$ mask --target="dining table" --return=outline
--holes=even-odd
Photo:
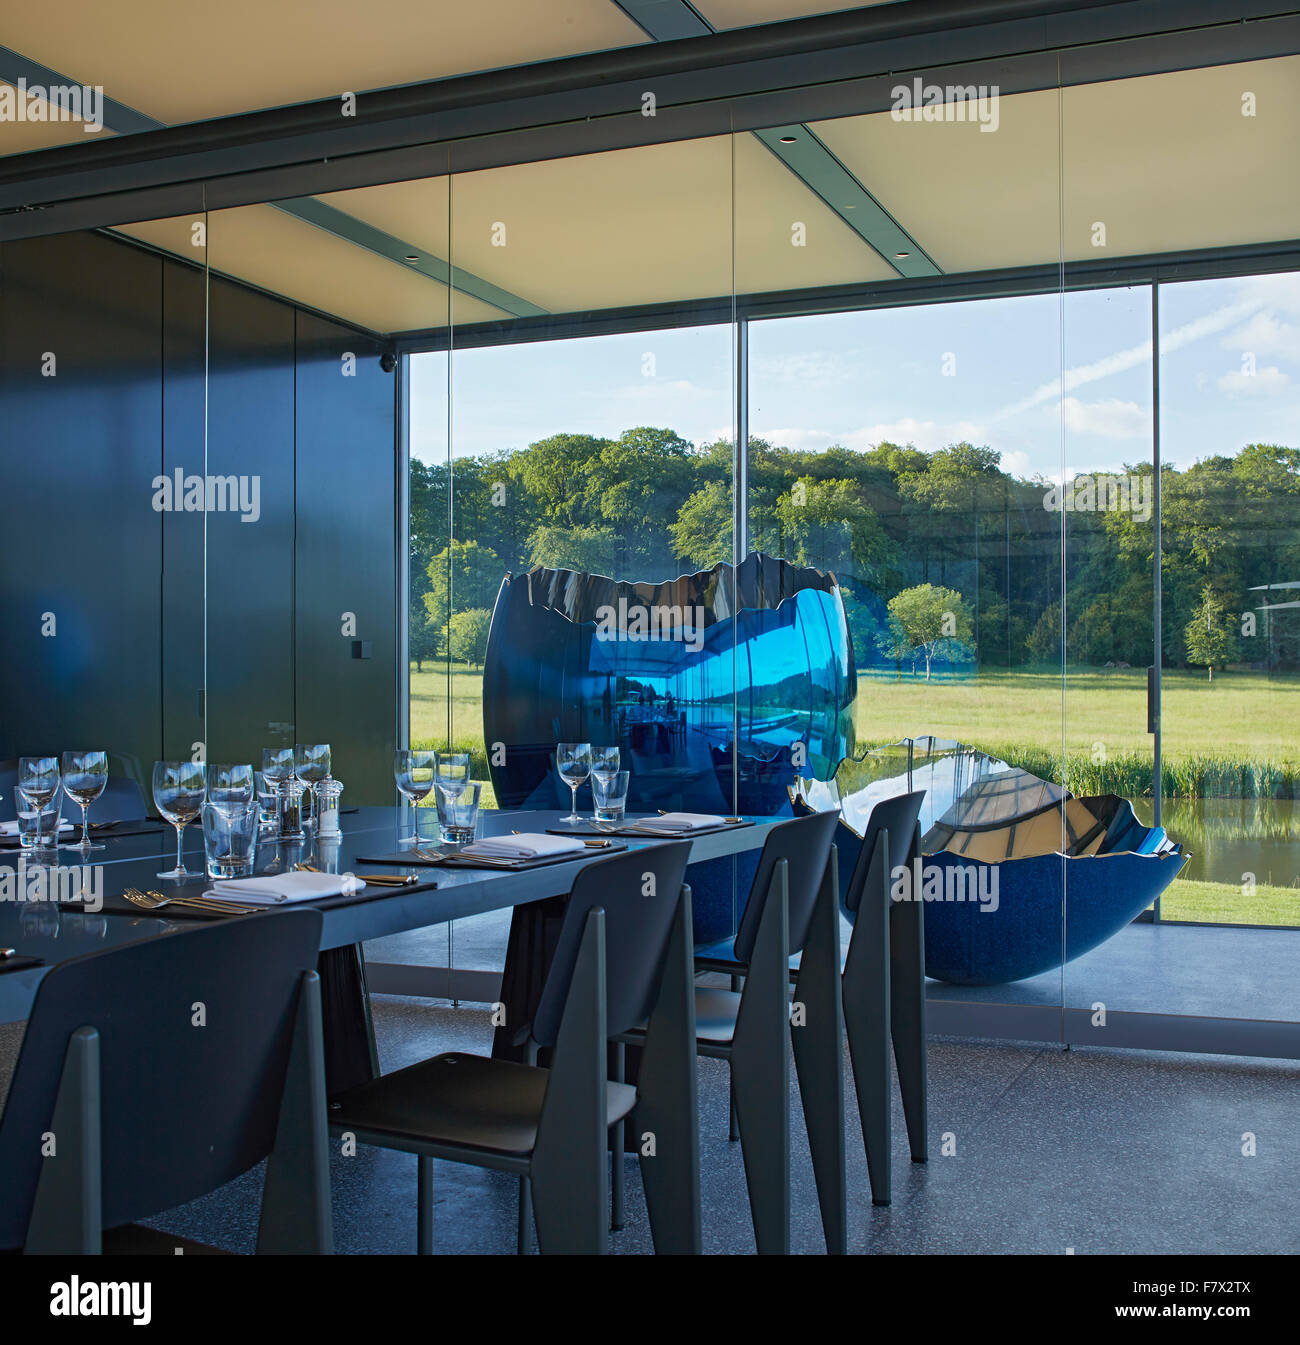
[[[311,901],[323,912],[320,965],[325,1021],[327,1092],[336,1093],[376,1075],[378,1067],[362,946],[366,941],[487,913],[554,901],[567,895],[579,868],[598,861],[603,851],[591,850],[568,860],[515,870],[371,862],[398,853],[406,826],[401,807],[361,806],[341,815],[338,841],[264,842],[258,846],[256,873],[278,872],[302,863],[337,873],[408,875],[416,880],[405,887],[368,885],[358,891]],[[257,918],[257,914],[226,916],[172,906],[152,912],[136,909],[122,895],[129,890],[195,897],[212,886],[206,876],[180,881],[157,878],[158,871],[174,864],[177,843],[172,828],[144,823],[97,835],[103,846],[84,858],[75,847],[59,848],[58,863],[63,866],[88,864],[96,870],[89,880],[103,907],[96,911],[75,900],[0,901],[0,947],[14,949],[14,957],[0,960],[0,1023],[25,1020],[42,977],[59,962],[103,949],[161,937],[214,918]],[[779,817],[747,817],[730,826],[689,837],[692,864],[757,850]],[[505,836],[513,832],[540,833],[563,828],[561,811],[483,811],[478,822],[479,836]],[[191,825],[182,839],[186,866],[201,874],[203,865],[202,831]],[[635,849],[663,842],[652,837],[618,836],[615,843]],[[0,867],[17,871],[19,852],[0,849]],[[516,921],[511,944],[517,944],[529,921]]]

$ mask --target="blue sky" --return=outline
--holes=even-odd
[[[751,433],[792,448],[817,449],[836,443],[864,450],[885,439],[932,450],[961,439],[994,447],[1008,471],[1051,478],[1092,470],[1112,470],[1151,459],[1150,291],[1139,288],[980,301],[751,323]],[[730,328],[715,327],[460,351],[452,356],[452,438],[455,456],[519,447],[561,430],[613,437],[634,425],[667,426],[697,444],[732,435]],[[1300,446],[1300,272],[1277,276],[1167,284],[1160,288],[1162,443],[1164,460],[1184,466],[1211,453],[1234,453],[1251,440]],[[412,453],[429,461],[446,455],[448,388],[446,357],[429,354],[412,360]]]

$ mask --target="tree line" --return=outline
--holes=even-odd
[[[1138,502],[1152,495],[1151,463],[1128,465],[1122,493],[1104,474],[1088,478],[1089,491],[1053,491],[1051,482],[1003,472],[997,450],[960,441],[932,453],[888,442],[863,452],[839,446],[800,452],[753,437],[749,442],[747,519],[749,547],[834,573],[842,585],[857,664],[923,672],[963,664],[1009,668],[1060,663],[1062,635],[1072,664],[1144,666],[1152,661],[1154,518]],[[503,575],[539,566],[593,571],[628,580],[661,580],[731,559],[734,520],[731,441],[695,446],[668,428],[637,427],[615,438],[557,433],[523,448],[433,464],[412,460],[410,482],[411,653],[417,660],[441,655],[481,663],[489,614]],[[1300,581],[1300,449],[1248,443],[1239,452],[1161,471],[1163,652],[1166,666],[1295,668],[1300,662],[1300,623],[1294,611],[1260,611],[1293,595],[1264,588]]]

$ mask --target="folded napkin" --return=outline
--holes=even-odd
[[[719,815],[711,815],[683,812],[670,812],[657,817],[640,820],[632,824],[641,830],[661,831],[667,834],[683,834],[702,829],[725,825],[725,818]]]
[[[216,881],[203,895],[210,898],[223,899],[250,905],[259,904],[271,905],[352,894],[365,889],[365,883],[348,874],[323,874],[304,871],[294,871],[288,873],[249,878]]]
[[[0,821],[0,837],[14,837],[18,835],[18,821],[12,820]],[[62,819],[59,828],[60,832],[73,829],[73,823],[68,820]]]
[[[550,857],[582,851],[586,848],[580,838],[523,833],[515,835],[490,837],[473,842],[459,851],[459,855],[498,859],[518,859],[523,860]]]

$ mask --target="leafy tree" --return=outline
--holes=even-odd
[[[1186,627],[1185,636],[1188,661],[1194,665],[1207,666],[1211,683],[1215,664],[1222,667],[1232,655],[1235,643],[1226,610],[1207,583],[1203,590],[1201,602]]]
[[[439,641],[440,633],[427,618],[421,617],[413,608],[408,633],[408,655],[417,663],[417,672],[423,672],[423,661],[436,658],[439,652]]]
[[[1031,655],[1035,660],[1045,662],[1059,661],[1061,654],[1061,606],[1058,599],[1044,609],[1026,640],[1026,644]]]
[[[429,591],[423,596],[429,622],[439,631],[445,630],[453,612],[477,608],[492,609],[504,574],[504,568],[495,552],[476,541],[453,541],[449,547],[445,547],[428,563]]]
[[[926,681],[930,680],[933,660],[947,640],[969,643],[972,629],[970,612],[960,593],[952,589],[927,583],[906,589],[892,597],[887,605],[890,615],[898,624],[906,641],[925,663]]]
[[[492,613],[484,608],[476,608],[457,612],[452,615],[450,625],[450,641],[452,658],[473,666],[482,666],[485,656]]]
[[[721,562],[731,560],[733,551],[733,506],[729,482],[711,481],[689,496],[678,512],[677,519],[668,528],[675,553],[684,563],[699,570],[705,570]]]
[[[534,529],[529,540],[529,565],[557,569],[569,569],[608,575],[612,573],[618,544],[617,536],[612,528],[595,524],[570,527],[543,525]]]

